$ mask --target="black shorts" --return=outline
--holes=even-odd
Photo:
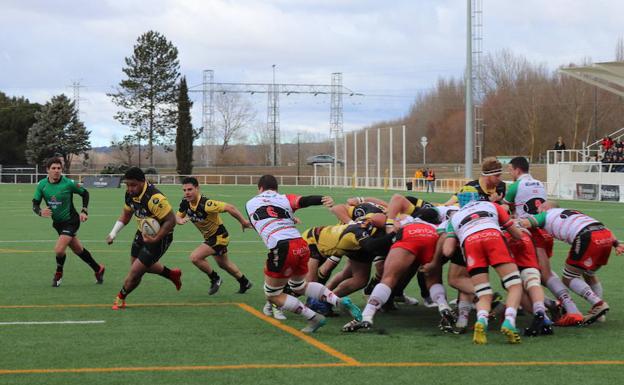
[[[357,262],[369,264],[373,264],[372,263],[376,256],[374,254],[360,250],[359,251],[351,252],[347,253],[346,256],[350,259]]]
[[[228,251],[227,247],[229,243],[229,234],[224,226],[220,225],[215,233],[209,237],[205,239],[203,243],[212,248],[216,252],[212,255],[220,256],[225,255]]]
[[[75,237],[79,229],[80,225],[80,220],[78,216],[76,216],[66,221],[60,222],[53,222],[53,227],[57,232],[59,236],[64,235],[72,237]]]
[[[451,257],[450,258],[450,262],[457,265],[465,267],[467,266],[466,263],[464,256],[463,257],[463,252],[461,247],[456,247],[455,251]]]
[[[141,232],[137,230],[131,249],[131,256],[140,260],[145,266],[149,267],[158,261],[164,254],[172,242],[173,238],[173,233],[168,234],[158,242],[154,243],[145,243],[142,236]]]
[[[317,260],[319,263],[319,265],[323,264],[327,259],[327,257],[323,256],[318,249],[317,245],[313,244],[309,244],[310,254],[310,258],[313,259]]]

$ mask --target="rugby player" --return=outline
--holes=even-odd
[[[565,310],[565,314],[560,318],[556,306],[549,306],[556,326],[575,326],[582,322],[583,316],[572,299],[566,287],[561,281],[557,274],[552,271],[550,261],[553,254],[553,236],[543,229],[538,227],[530,227],[531,237],[535,245],[541,273],[541,281],[553,294],[558,299]],[[547,199],[546,190],[542,182],[533,178],[529,173],[529,162],[523,157],[515,157],[510,162],[508,168],[514,182],[509,188],[505,196],[504,201],[510,208],[517,218],[526,218],[531,215],[538,215],[538,209]]]
[[[615,248],[618,255],[624,253],[624,247],[601,222],[578,211],[574,210],[558,208],[556,202],[548,201],[539,206],[539,214],[522,219],[520,223],[526,227],[538,227],[543,228],[555,238],[571,245],[563,272],[563,283],[574,292],[593,305],[583,319],[583,323],[587,325],[593,323],[610,310],[609,305],[602,298],[602,287],[596,275],[597,270],[607,264],[611,252],[611,248]],[[589,277],[590,286],[582,277]]]
[[[263,175],[258,182],[258,194],[247,202],[246,210],[252,224],[269,250],[264,270],[264,290],[268,301],[280,308],[303,316],[309,323],[301,330],[306,333],[314,332],[326,323],[326,318],[310,309],[294,296],[284,293],[284,287],[288,284],[293,292],[298,295],[304,295],[319,300],[325,301],[348,311],[357,319],[361,319],[361,312],[351,301],[348,297],[341,298],[337,296],[323,285],[317,282],[306,282],[305,277],[308,271],[308,261],[310,257],[310,251],[306,242],[296,228],[294,212],[299,209],[316,205],[333,206],[333,199],[328,196],[301,196],[290,194],[279,194],[277,179],[271,175]]]
[[[54,248],[56,263],[56,270],[52,282],[52,287],[59,287],[62,281],[64,265],[66,260],[66,250],[68,246],[82,260],[94,271],[97,284],[102,284],[105,270],[104,265],[98,264],[87,249],[83,245],[77,237],[77,233],[81,223],[87,221],[88,215],[89,193],[83,186],[62,174],[62,161],[58,158],[51,158],[46,161],[47,177],[41,180],[37,185],[32,202],[32,208],[34,213],[42,217],[52,219],[52,225],[59,235]],[[82,196],[82,207],[79,215],[73,203],[73,193]],[[39,208],[43,199],[48,207],[43,209]]]
[[[471,186],[476,189],[479,196],[483,199],[496,203],[502,203],[506,192],[506,185],[502,178],[502,164],[494,156],[483,159],[481,175],[478,179],[470,181],[464,186]],[[454,205],[458,203],[458,197],[455,193],[444,205]]]
[[[488,201],[483,201],[484,197],[473,186],[463,186],[458,195],[460,210],[451,217],[447,229],[447,238],[444,244],[444,255],[452,255],[458,241],[463,248],[468,272],[475,289],[475,293],[478,298],[477,307],[477,321],[474,327],[473,343],[482,344],[488,343],[486,334],[493,293],[488,277],[488,267],[492,266],[501,278],[503,285],[508,291],[505,314],[505,319],[501,327],[501,332],[506,336],[509,343],[515,344],[520,342],[520,336],[516,327],[516,317],[522,294],[521,277],[502,235],[501,227],[506,228],[516,239],[521,239],[521,231],[510,218],[508,213],[502,206]]]
[[[182,225],[190,221],[194,224],[203,236],[204,240],[190,255],[190,259],[195,266],[209,277],[211,284],[209,291],[209,295],[215,294],[221,286],[222,280],[216,271],[212,269],[206,258],[212,255],[219,266],[236,279],[240,285],[238,293],[244,293],[251,288],[252,284],[240,270],[228,257],[229,235],[219,214],[226,212],[236,219],[241,225],[243,230],[252,227],[249,221],[245,219],[236,207],[227,203],[210,199],[201,194],[198,181],[193,177],[185,177],[182,182],[182,188],[184,195],[176,215],[177,224]]]
[[[412,222],[400,228],[400,222],[395,224],[395,229],[399,228],[397,232],[387,234],[395,239],[385,260],[383,274],[380,283],[375,286],[362,313],[362,321],[354,320],[344,325],[342,331],[351,332],[360,330],[364,331],[372,329],[373,319],[377,311],[390,299],[393,289],[408,270],[414,266],[419,266],[431,261],[436,248],[438,235],[434,226],[419,219],[412,219]],[[443,295],[445,308],[441,302],[441,314],[449,318],[449,323],[454,323],[450,308],[445,300],[445,294]],[[438,294],[440,286],[443,294],[445,290],[439,283],[427,282],[433,294]]]
[[[106,239],[107,244],[112,244],[118,233],[124,226],[128,224],[134,214],[140,227],[141,219],[149,217],[154,218],[160,223],[160,230],[153,236],[142,233],[140,228],[136,231],[130,253],[131,266],[122,286],[114,301],[113,310],[124,309],[126,305],[126,298],[139,284],[145,273],[157,274],[170,280],[179,291],[182,285],[181,277],[182,273],[180,269],[170,269],[159,262],[173,240],[173,230],[176,224],[175,215],[165,195],[160,192],[153,184],[146,180],[144,172],[139,167],[132,167],[125,172],[124,179],[126,190],[122,212]]]

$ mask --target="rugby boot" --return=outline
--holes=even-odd
[[[548,320],[543,312],[539,312],[534,315],[533,321],[530,326],[524,329],[524,336],[530,336],[534,337],[540,335],[549,335],[553,334],[552,321]]]
[[[249,281],[247,280],[244,284],[240,284],[240,287],[237,293],[239,294],[243,294],[253,287],[253,284]]]
[[[119,298],[121,297],[117,296],[114,301],[112,308],[112,310],[114,310],[125,309],[126,305],[125,299]]]
[[[312,318],[307,321],[308,322],[307,326],[300,330],[303,332],[306,333],[312,333],[316,332],[319,328],[323,326],[327,323],[326,319],[323,315],[316,313]]]
[[[104,265],[100,265],[100,267],[98,271],[96,272],[95,273],[96,284],[103,284],[104,280],[105,267]]]
[[[280,308],[274,305],[272,307],[272,313],[274,318],[278,320],[286,320],[287,318]]]
[[[550,319],[555,322],[559,320],[563,315],[561,303],[557,300],[558,301],[554,301],[546,303],[546,307],[548,310],[550,314]]]
[[[264,315],[271,317],[273,314],[272,309],[274,305],[273,306],[270,302],[266,302],[262,310]]]
[[[431,297],[423,297],[423,305],[428,308],[438,307],[437,303],[432,300]]]
[[[209,295],[213,295],[219,291],[220,287],[222,284],[222,280],[219,276],[217,279],[213,280],[211,280],[211,285],[208,293]]]
[[[477,321],[474,326],[473,341],[474,344],[487,344],[487,325],[485,321],[483,320],[477,320]]]
[[[170,280],[175,284],[176,290],[180,290],[182,286],[182,283],[181,278],[182,274],[181,270],[176,268],[171,270]]]
[[[602,316],[606,314],[610,309],[608,304],[604,301],[601,301],[596,304],[592,306],[588,313],[584,316],[583,321],[583,325],[589,325],[595,322]]]
[[[515,327],[506,319],[503,323],[501,327],[501,333],[505,335],[507,339],[507,342],[511,344],[519,344],[521,341],[519,332],[517,328]]]
[[[453,326],[456,322],[456,320],[452,313],[450,309],[442,309],[440,312],[441,319],[439,325],[439,329],[444,332],[448,333],[452,333],[454,328],[453,327]]]
[[[358,321],[354,319],[343,326],[342,329],[343,332],[345,332],[368,331],[372,329],[372,322],[366,321]]]
[[[349,297],[344,297],[340,298],[340,299],[337,303],[338,308],[342,310],[344,310],[350,313],[353,318],[359,321],[363,320],[362,319],[362,314],[360,309],[354,304],[352,302]]]
[[[56,271],[58,272],[55,272],[52,282],[52,287],[60,287],[62,280],[63,273],[62,271],[60,272]]]
[[[583,324],[584,318],[582,314],[580,313],[566,313],[566,314],[562,316],[559,320],[554,323],[555,326],[563,327],[572,326],[579,326]]]

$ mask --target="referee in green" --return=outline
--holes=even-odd
[[[64,264],[66,259],[66,248],[69,246],[75,254],[79,256],[94,271],[97,284],[102,284],[105,270],[104,266],[97,263],[87,249],[83,247],[77,236],[78,230],[81,222],[85,222],[88,218],[89,192],[78,183],[62,174],[62,161],[58,158],[51,158],[46,161],[47,177],[41,180],[38,184],[32,201],[34,213],[42,217],[52,218],[52,224],[59,236],[54,249],[55,253],[57,266],[52,283],[52,287],[59,287],[62,281]],[[73,196],[74,192],[82,197],[82,208],[79,215],[76,210],[73,203]],[[39,208],[43,198],[47,207],[43,209]]]

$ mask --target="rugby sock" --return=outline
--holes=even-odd
[[[516,321],[517,311],[515,308],[511,307],[507,307],[505,311],[505,320],[508,320],[512,325],[514,328],[516,325]]]
[[[380,283],[375,286],[370,296],[366,306],[362,313],[362,318],[366,321],[372,322],[372,319],[379,308],[387,302],[393,290],[388,286],[382,283]]]
[[[64,264],[66,260],[66,255],[64,254],[61,256],[56,255],[56,272],[63,272]]]
[[[83,248],[83,251],[79,254],[77,254],[79,257],[81,259],[86,263],[96,272],[98,272],[100,268],[100,266],[93,258],[90,252],[85,248]]]
[[[287,295],[284,305],[281,308],[297,314],[301,314],[304,318],[308,320],[314,317],[317,313],[305,306],[303,303],[293,296]]]
[[[127,290],[123,285],[122,287],[118,294],[118,297],[124,300],[131,291]]]
[[[556,296],[564,307],[567,313],[572,313],[576,314],[580,313],[580,311],[572,300],[570,296],[568,291],[565,286],[561,281],[558,276],[552,273],[551,277],[547,281],[547,286],[552,293]]]
[[[472,308],[472,303],[467,301],[459,301],[458,306],[458,318],[456,324],[457,327],[466,327],[468,323],[470,312]]]
[[[213,282],[217,281],[220,277],[217,272],[213,270],[211,273],[207,274],[212,282]],[[241,278],[242,280],[242,277]],[[239,281],[240,283],[240,280]]]
[[[573,278],[569,284],[570,289],[574,292],[582,297],[589,302],[592,306],[600,302],[601,298],[595,293],[585,281],[579,278]]]
[[[163,266],[163,270],[159,275],[168,279],[170,279],[171,271],[170,269],[165,266]]]
[[[533,303],[533,313],[536,314],[539,312],[541,312],[544,314],[546,314],[546,310],[544,302],[540,301],[537,301]]]
[[[317,282],[309,282],[307,286],[304,294],[308,297],[310,297],[318,300],[325,301],[334,306],[336,306],[339,300],[339,298],[330,290],[323,285]]]
[[[477,320],[482,322],[483,323],[487,326],[488,324],[488,318],[489,314],[488,311],[484,310],[478,310],[477,313]]]
[[[603,288],[601,282],[597,282],[596,284],[590,285],[590,287],[598,297],[602,298],[603,296]]]
[[[443,285],[437,283],[432,285],[429,289],[430,295],[433,301],[437,303],[440,311],[444,309],[448,309],[450,308],[447,301],[446,296],[445,289]]]
[[[241,286],[246,286],[249,281],[245,275],[244,274],[239,278],[237,280]]]

